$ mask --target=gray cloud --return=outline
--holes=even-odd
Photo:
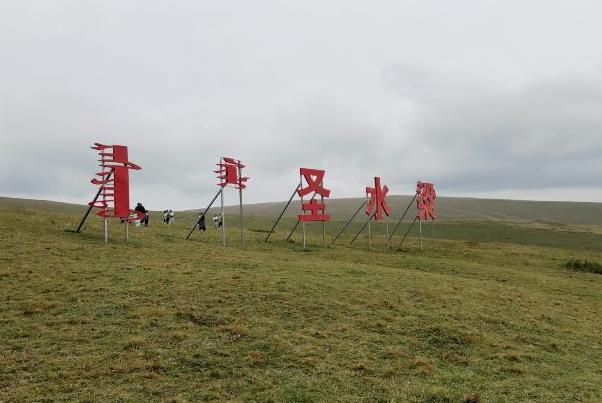
[[[86,147],[95,141],[129,145],[131,159],[144,168],[132,174],[132,198],[157,209],[198,207],[215,191],[214,166],[220,156],[229,155],[245,160],[251,180],[245,198],[251,202],[285,199],[294,185],[301,165],[327,169],[326,183],[337,197],[360,196],[374,175],[381,175],[393,193],[411,193],[417,179],[435,180],[441,193],[572,199],[597,197],[602,124],[600,116],[602,55],[595,40],[602,36],[602,7],[595,1],[566,2],[562,1],[462,1],[435,5],[413,1],[252,2],[202,3],[184,0],[173,4],[155,1],[62,1],[49,3],[36,0],[0,3],[0,194],[84,202],[95,192],[89,181],[95,169],[95,154]]]
[[[602,82],[596,77],[577,75],[560,77],[554,80],[536,81],[520,89],[511,91],[472,91],[467,98],[458,90],[448,91],[435,80],[423,82],[424,89],[417,90],[422,94],[432,94],[428,97],[415,99],[422,113],[417,114],[412,127],[414,142],[428,162],[424,164],[416,161],[426,175],[435,176],[444,187],[459,191],[482,191],[502,189],[533,189],[551,187],[581,188],[585,187],[598,188],[600,183],[597,173],[601,166],[598,157],[602,151],[599,134],[602,130],[602,116],[598,113],[602,99]],[[409,96],[402,92],[399,97]]]

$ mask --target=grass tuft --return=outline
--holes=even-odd
[[[577,260],[570,260],[565,263],[564,267],[568,269],[576,271],[589,273],[602,274],[602,265],[598,262],[586,260],[581,260],[575,259]]]
[[[463,403],[479,403],[482,401],[480,395],[480,394],[476,393],[478,394],[474,394],[467,396],[465,396],[463,400]]]

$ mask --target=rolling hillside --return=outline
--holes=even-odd
[[[532,221],[545,221],[564,224],[587,225],[602,225],[602,203],[525,201],[467,198],[442,197],[437,199],[437,209],[441,220]],[[334,220],[345,220],[353,214],[363,200],[357,198],[328,200],[327,209]],[[252,216],[264,216],[269,217],[276,216],[281,210],[285,203],[265,203],[246,205],[245,214]],[[393,210],[393,217],[398,218],[413,198],[409,196],[390,196],[389,203]],[[290,217],[296,216],[300,209],[298,199],[287,210],[285,216]],[[231,207],[227,212],[238,213],[236,208]]]
[[[566,202],[527,201],[492,199],[441,197],[437,199],[437,209],[439,213],[439,218],[444,221],[451,220],[502,221],[544,221],[554,223],[581,225],[602,225],[602,203]],[[76,212],[85,210],[85,206],[49,201],[0,197],[0,209],[34,209],[61,212]],[[343,221],[350,217],[360,204],[362,200],[358,198],[330,199],[327,205],[327,211],[335,221]],[[245,206],[245,215],[261,217],[275,217],[281,210],[285,203],[281,202],[250,204]],[[393,210],[392,218],[397,219],[411,200],[410,196],[396,196],[389,196],[389,202]],[[287,210],[285,217],[294,217],[300,212],[299,201],[295,200]],[[226,209],[227,214],[238,214],[238,206],[231,206]]]

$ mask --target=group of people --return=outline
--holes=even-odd
[[[150,211],[145,208],[141,203],[137,203],[137,204],[134,210],[137,212],[143,213],[143,218],[139,221],[140,225],[143,225],[144,227],[148,227],[149,219],[150,215]],[[166,224],[173,224],[175,221],[175,213],[170,209],[163,211],[163,222]]]
[[[205,215],[203,211],[201,211],[200,213],[199,211],[199,216],[198,227],[200,231],[206,231]],[[223,225],[223,217],[221,213],[214,215],[213,218],[214,228],[221,228]]]
[[[137,204],[134,210],[144,214],[144,218],[139,221],[141,225],[148,227],[150,211],[145,208],[141,203],[137,203]],[[173,210],[169,209],[163,211],[163,222],[166,224],[173,224],[175,221],[175,214]],[[223,217],[221,213],[219,213],[214,215],[212,219],[215,230],[223,226]],[[202,210],[199,214],[199,218],[198,225],[200,231],[206,231],[205,215]]]
[[[168,210],[164,210],[163,213],[163,222],[166,224],[173,224],[175,221],[175,213],[173,212],[174,211],[170,209]]]

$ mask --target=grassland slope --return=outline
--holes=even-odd
[[[587,225],[602,225],[602,203],[566,202],[532,201],[445,197],[438,197],[437,202],[437,209],[440,220],[527,221],[532,220],[566,224]],[[335,220],[347,220],[364,200],[358,198],[328,200],[327,209]],[[252,216],[261,216],[272,217],[278,214],[285,204],[283,201],[278,203],[266,203],[252,204],[245,206],[245,211]],[[399,217],[413,198],[409,196],[394,195],[387,198],[394,212],[393,217]],[[286,216],[293,217],[300,210],[299,201],[294,201],[287,211]],[[235,208],[230,208],[230,213],[236,213]]]
[[[123,227],[114,221],[110,224],[111,242],[103,244],[100,219],[93,216],[80,235],[64,231],[74,226],[81,211],[68,212],[32,207],[0,208],[0,401],[84,400],[89,401],[180,401],[203,400],[228,401],[414,401],[421,402],[476,401],[602,401],[602,322],[602,275],[570,271],[563,266],[570,258],[602,262],[600,235],[569,233],[546,229],[522,233],[533,229],[506,225],[479,223],[491,237],[486,243],[470,239],[475,229],[462,222],[445,224],[436,249],[420,251],[413,236],[401,251],[385,249],[382,236],[375,237],[373,252],[367,253],[365,236],[350,246],[348,235],[334,247],[320,248],[320,231],[310,231],[310,251],[302,252],[297,234],[290,243],[281,241],[286,231],[278,231],[272,243],[262,244],[267,218],[249,217],[246,249],[237,248],[235,226],[228,227],[229,247],[219,246],[219,231],[196,232],[190,241],[183,240],[188,224],[180,219],[173,227],[152,222],[149,228],[131,227],[129,244],[122,242]]]
[[[530,201],[444,197],[438,197],[437,202],[437,208],[440,219],[444,221],[452,220],[471,221],[537,221],[575,225],[602,225],[602,203]],[[39,200],[0,197],[0,209],[34,209],[46,211],[69,212],[83,212],[86,207],[81,205]],[[349,218],[362,202],[360,198],[330,199],[327,208],[334,221],[343,221]],[[245,204],[246,215],[260,217],[275,217],[285,205],[283,201],[273,203]],[[393,210],[393,218],[398,218],[411,200],[410,196],[393,195],[389,197],[389,202]],[[286,212],[285,217],[295,217],[299,210],[299,201],[294,201]],[[227,207],[227,214],[239,214],[236,206]]]

